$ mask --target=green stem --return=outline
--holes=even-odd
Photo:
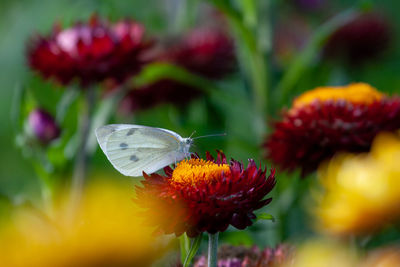
[[[269,93],[267,89],[267,69],[262,53],[257,50],[249,51],[249,69],[253,91],[253,97],[256,109],[262,114],[263,114],[268,110],[268,106],[267,101],[269,97]]]
[[[267,68],[264,55],[255,37],[255,33],[246,25],[242,18],[242,15],[230,6],[226,1],[220,0],[207,0],[216,6],[220,11],[224,13],[231,25],[231,27],[235,33],[239,44],[243,53],[242,60],[243,65],[247,67],[247,74],[249,76],[253,89],[253,95],[255,104],[257,111],[263,114],[268,110],[268,105],[267,101],[269,100],[268,83]],[[249,5],[249,3],[245,3],[243,4]],[[252,4],[250,0],[250,6]]]
[[[90,134],[91,127],[91,123],[92,115],[95,103],[95,87],[90,87],[84,92],[85,96],[81,110],[79,110],[79,114],[80,118],[79,124],[80,138],[76,155],[76,159],[75,164],[71,189],[71,201],[70,214],[72,217],[74,213],[81,200],[84,185],[87,173],[88,149],[88,142]]]
[[[249,27],[253,29],[256,28],[257,24],[257,9],[255,0],[245,0],[241,1],[244,18],[244,23]]]
[[[218,259],[217,259],[218,241],[218,237],[219,233],[215,233],[217,234],[209,234],[208,253],[208,267],[217,267],[217,263]]]
[[[44,210],[48,217],[52,217],[54,214],[54,205],[53,201],[54,193],[54,182],[55,184],[54,178],[56,177],[51,177],[48,170],[45,169],[46,164],[48,163],[42,154],[38,152],[33,160],[33,166],[36,173],[40,179],[41,191],[41,195],[42,197]]]
[[[42,179],[41,182],[41,193],[44,204],[44,209],[47,215],[51,217],[53,216],[53,193],[52,187],[48,184],[50,183],[43,180],[45,179]]]

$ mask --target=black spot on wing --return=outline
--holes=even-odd
[[[126,143],[120,143],[120,146],[121,150],[126,150],[128,148],[128,144]]]
[[[136,155],[132,155],[130,158],[131,161],[135,162],[139,161],[139,159]]]
[[[136,131],[138,129],[133,128],[129,130],[126,135],[127,136],[133,135]]]

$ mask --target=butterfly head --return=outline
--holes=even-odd
[[[189,153],[189,150],[191,146],[193,143],[193,139],[189,137],[190,138],[183,138],[181,145],[182,152],[186,154]]]

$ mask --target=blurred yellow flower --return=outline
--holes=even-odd
[[[348,267],[352,267],[357,266],[358,258],[355,252],[347,247],[341,245],[337,243],[331,241],[317,240],[311,240],[300,246],[295,253],[295,255],[293,258],[289,258],[287,262],[282,265],[282,267]]]
[[[318,87],[312,90],[308,91],[304,93],[298,97],[293,101],[293,109],[307,105],[312,103],[315,101],[340,101],[340,100],[348,102],[355,104],[370,104],[377,101],[381,100],[385,95],[377,90],[377,89],[365,83],[353,83],[345,86],[329,87]]]
[[[67,217],[67,209],[61,206],[56,210],[52,219],[37,211],[27,208],[16,211],[12,219],[5,228],[0,231],[1,266],[14,267],[38,266],[42,267],[99,266],[148,266],[160,257],[166,249],[167,240],[154,237],[153,229],[144,227],[138,215],[138,211],[132,200],[132,187],[126,188],[111,182],[98,182],[89,186],[83,198],[77,213],[73,220]]]
[[[319,175],[324,192],[317,196],[318,205],[314,212],[319,219],[319,223],[318,227],[327,232],[342,235],[368,233],[379,229],[399,218],[400,212],[400,139],[396,134],[382,133],[376,137],[369,154],[352,155],[348,154],[342,154],[335,157],[328,163],[322,164],[319,170]]]
[[[276,266],[283,267],[350,267],[396,267],[400,266],[400,247],[392,247],[382,248],[370,251],[365,254],[361,253],[353,247],[348,246],[343,243],[337,242],[330,240],[316,239],[314,240],[309,240],[299,246],[294,253],[293,257],[288,257],[284,263]]]

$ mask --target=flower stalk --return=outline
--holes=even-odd
[[[217,267],[217,260],[218,242],[218,238],[219,234],[218,232],[215,234],[209,234],[208,251],[208,267]]]
[[[71,188],[71,207],[70,211],[72,215],[75,209],[79,204],[82,195],[84,183],[86,178],[87,172],[88,148],[88,143],[92,121],[92,114],[94,109],[95,101],[95,87],[89,87],[84,93],[85,96],[83,102],[81,110],[80,108],[79,129],[80,129],[79,140],[77,151],[72,183]]]

